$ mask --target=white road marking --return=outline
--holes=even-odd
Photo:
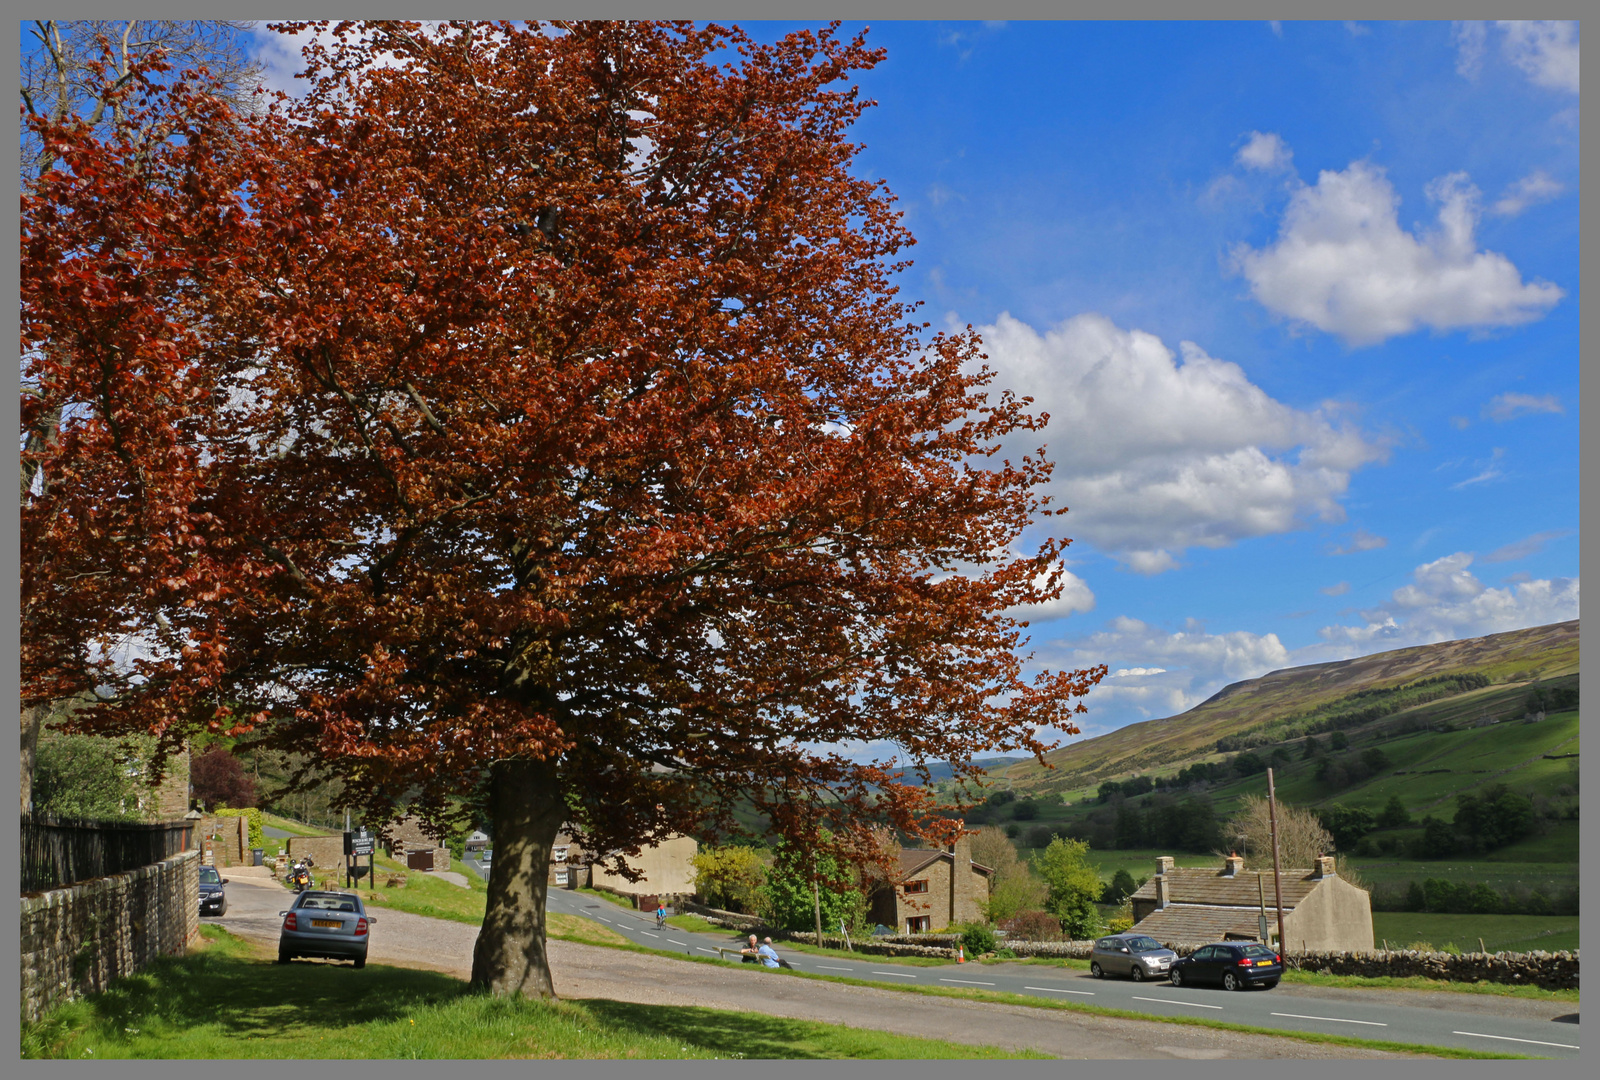
[[[598,916],[592,916],[600,921],[611,924],[611,920]]]
[[[659,939],[660,935],[655,934],[647,931],[639,930],[638,932],[645,935],[650,937]]]
[[[1220,1010],[1221,1006],[1212,1005],[1182,1001],[1175,999],[1157,999],[1145,997],[1134,996],[1133,1000],[1141,1000],[1166,1004],[1184,1005],[1189,1006]]]
[[[881,975],[897,977],[912,978],[916,978],[917,976],[909,974],[905,974],[893,972],[877,971],[873,971],[870,973]]]
[[[1389,1026],[1385,1023],[1355,1020],[1351,1019],[1322,1017],[1299,1014],[1292,1014],[1273,1012],[1269,1015],[1331,1022],[1353,1023],[1371,1026]]]
[[[1072,994],[1086,996],[1095,996],[1094,992],[1089,992],[1073,990],[1053,988],[1046,988],[1030,986],[1025,986],[1023,989],[1047,992]]]
[[[701,951],[719,955],[716,949],[710,949],[702,947],[697,947]]]
[[[842,967],[826,965],[822,965],[818,964],[819,968],[823,968],[831,970],[846,971],[853,971],[853,968],[847,967]]]
[[[666,939],[671,943],[687,947],[689,943],[676,940],[677,939]]]
[[[967,985],[994,986],[997,984],[990,982],[986,982],[940,978],[940,982],[955,983]]]
[[[1572,1045],[1517,1038],[1460,1031],[1456,1031],[1452,1034],[1494,1039],[1499,1040],[1579,1050],[1580,1047]]]

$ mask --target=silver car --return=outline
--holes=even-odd
[[[1101,938],[1095,942],[1091,957],[1091,972],[1097,979],[1112,974],[1129,976],[1135,981],[1167,977],[1178,955],[1147,935],[1134,933],[1124,933]]]
[[[363,968],[366,962],[371,928],[377,920],[367,915],[359,896],[352,893],[319,891],[307,891],[299,895],[290,909],[280,913],[284,920],[280,933],[278,962],[283,965],[296,957],[314,957],[353,961],[354,967]]]

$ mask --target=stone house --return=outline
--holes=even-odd
[[[590,867],[586,852],[564,828],[558,835],[553,849],[548,874],[548,887],[553,888],[574,889],[590,886]]]
[[[971,837],[962,835],[951,847],[942,849],[901,849],[897,880],[876,889],[869,899],[868,921],[908,933],[943,930],[953,923],[978,921],[984,918],[992,869],[971,861]]]
[[[1260,917],[1265,909],[1270,942],[1277,937],[1277,911],[1272,871],[1244,871],[1242,857],[1229,856],[1222,867],[1177,868],[1172,857],[1157,858],[1157,873],[1130,897],[1136,929],[1166,943],[1195,944],[1224,940],[1260,940]],[[1312,869],[1285,869],[1280,872],[1286,949],[1292,952],[1321,951],[1333,952],[1373,950],[1374,941],[1369,893],[1338,877],[1333,857],[1321,856]]]
[[[385,847],[390,857],[406,865],[410,869],[426,871],[448,871],[450,867],[450,852],[436,837],[426,831],[420,819],[415,815],[408,815],[381,832],[385,839]]]
[[[633,899],[638,906],[653,907],[655,903],[671,903],[694,894],[696,873],[691,861],[698,850],[698,842],[690,837],[678,835],[669,838],[659,844],[643,848],[638,856],[626,857],[629,865],[645,874],[638,882],[631,882],[601,866],[592,856],[569,844],[568,860],[573,859],[575,851],[578,858],[587,862],[589,885]],[[558,872],[552,858],[552,882]]]

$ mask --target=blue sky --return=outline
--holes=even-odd
[[[900,286],[934,325],[980,327],[1000,384],[1031,395],[1055,419],[1042,437],[1058,467],[1052,490],[1072,511],[1049,525],[1072,537],[1067,595],[1033,620],[1033,649],[1043,665],[1109,664],[1114,674],[1090,696],[1086,734],[1186,710],[1229,682],[1292,666],[1578,617],[1578,37],[1576,24],[1328,23],[897,23],[872,26],[868,40],[889,54],[860,84],[878,103],[855,128],[859,174],[888,181],[918,242]],[[798,24],[754,23],[744,29],[768,40]]]

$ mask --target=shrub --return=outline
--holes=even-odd
[[[1006,948],[996,948],[993,955],[997,959],[1005,959],[1009,960],[1017,958],[1017,954],[1011,950]]]
[[[1038,812],[1037,804],[1031,799],[1019,800],[1013,805],[1012,814],[1016,821],[1030,821],[1036,819]]]
[[[1035,825],[1026,830],[1025,839],[1023,846],[1033,848],[1042,848],[1048,846],[1055,834],[1051,827],[1046,825]]]
[[[1008,822],[1004,827],[1004,831],[1006,836],[1011,839],[1015,839],[1021,834],[1021,826],[1015,822]]]
[[[1116,916],[1107,921],[1107,932],[1111,934],[1130,932],[1135,922],[1131,916]]]
[[[212,811],[213,816],[220,817],[246,817],[248,822],[248,846],[252,848],[265,847],[265,841],[263,827],[263,812],[258,808],[251,807],[239,809],[224,808]]]
[[[1064,940],[1060,922],[1054,915],[1042,910],[1021,911],[1002,926],[1010,936],[1025,941],[1057,941]]]
[[[994,951],[996,944],[996,938],[992,929],[982,924],[973,923],[966,925],[959,930],[961,942],[967,954],[975,956]]]

